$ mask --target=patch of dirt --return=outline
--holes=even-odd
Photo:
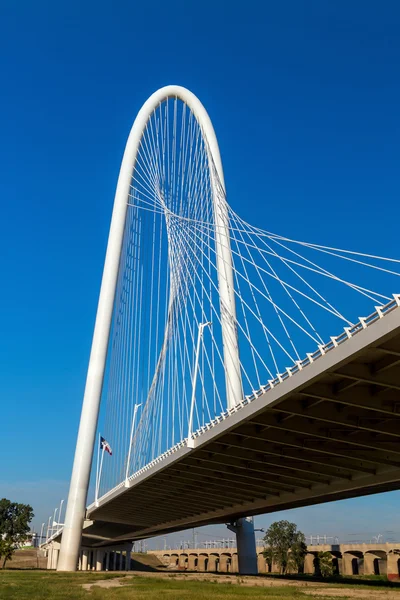
[[[126,577],[122,577],[118,578],[101,580],[98,580],[90,583],[82,584],[82,588],[88,590],[86,591],[91,591],[92,586],[93,587],[98,587],[107,589],[108,588],[119,587],[122,585],[122,581],[126,581],[128,579]]]
[[[186,573],[175,571],[174,573],[158,572],[138,572],[114,579],[100,580],[90,583],[83,584],[82,587],[89,591],[95,586],[105,588],[120,587],[136,577],[176,578],[181,581],[211,581],[217,583],[229,583],[249,587],[290,587],[301,588],[300,593],[322,599],[349,598],[353,600],[400,600],[400,589],[397,591],[390,589],[386,590],[364,589],[359,589],[358,586],[340,587],[333,587],[330,585],[322,582],[318,582],[269,578],[211,573]]]
[[[306,594],[320,598],[328,597],[331,598],[352,598],[355,600],[362,600],[366,599],[371,600],[380,600],[383,598],[386,600],[399,600],[400,596],[400,592],[391,590],[375,590],[371,589],[367,590],[363,590],[349,587],[344,588],[340,588],[324,587],[326,588],[315,590],[308,590]]]

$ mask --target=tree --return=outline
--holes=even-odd
[[[303,533],[297,530],[297,525],[284,520],[271,524],[264,537],[265,550],[264,555],[267,561],[272,558],[279,566],[281,573],[285,573],[288,567],[294,567],[299,573],[302,569],[304,564],[304,559],[307,549],[305,542],[305,537]]]
[[[333,575],[333,571],[332,556],[330,552],[319,552],[317,556],[319,565],[319,572],[322,577],[329,577]]]
[[[0,560],[3,559],[3,569],[5,566],[7,561],[12,559],[12,556],[15,550],[15,549],[11,541],[7,539],[0,539]]]
[[[300,573],[304,573],[304,565],[305,557],[307,553],[307,546],[305,543],[305,535],[301,532],[297,531],[294,535],[294,541],[291,547],[289,557],[289,564],[290,568]]]
[[[29,525],[34,515],[32,507],[28,505],[16,503],[4,498],[0,500],[0,558],[4,558],[3,569],[7,561],[12,559],[12,555],[17,547],[26,541],[29,530]]]
[[[271,573],[272,569],[273,562],[274,558],[273,550],[269,546],[264,549],[263,554],[264,557],[268,566],[268,572]]]

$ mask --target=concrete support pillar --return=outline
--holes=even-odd
[[[98,550],[97,549],[96,556],[96,571],[101,571],[103,568],[103,563],[104,551]]]
[[[228,564],[228,556],[224,554],[221,554],[220,556],[219,567],[219,571],[222,572],[228,572],[228,567],[227,562]]]
[[[106,571],[109,571],[110,565],[110,551],[106,551],[106,555],[105,568]]]
[[[237,572],[239,571],[238,556],[236,553],[232,555],[232,572],[238,573]]]
[[[115,571],[117,570],[117,553],[115,551],[111,554],[113,554],[113,559],[112,566],[113,564],[112,570]]]
[[[354,571],[354,562],[356,565],[356,570],[358,570],[358,574],[360,575],[364,574],[364,561],[363,556],[359,556],[351,553],[352,552],[345,552],[343,556],[343,560],[344,572],[345,575],[350,575],[357,574]]]
[[[266,561],[263,555],[264,554],[259,554],[258,557],[258,573],[263,573],[267,572],[266,563]]]
[[[252,517],[238,519],[234,524],[228,526],[228,528],[236,534],[237,544],[237,549],[239,568],[239,573],[243,575],[253,575],[258,573],[257,566],[257,557],[254,525]]]
[[[53,549],[51,545],[48,550],[47,559],[47,569],[52,569],[52,557]]]
[[[305,558],[304,565],[304,573],[307,574],[314,574],[314,554],[308,553]]]
[[[81,567],[82,571],[87,571],[88,563],[88,550],[84,549],[82,552],[82,558]]]
[[[368,552],[364,554],[364,574],[367,575],[374,575],[374,560],[376,556]]]
[[[205,567],[206,561],[207,556],[200,554],[198,560],[198,566],[197,570],[200,571],[204,572],[206,569]]]
[[[57,570],[58,557],[59,553],[59,549],[54,548],[52,554],[52,564],[51,568],[55,570],[56,568]]]
[[[399,561],[400,555],[393,552],[389,552],[387,556],[387,576],[389,580],[399,580]]]
[[[126,546],[126,563],[125,567],[126,571],[129,571],[131,568],[131,555],[133,547],[133,545],[132,543],[128,543]]]
[[[217,571],[217,555],[213,554],[211,554],[209,555],[208,564],[208,572],[213,572]]]
[[[79,554],[78,565],[78,570],[79,572],[82,568],[82,552],[81,550]]]

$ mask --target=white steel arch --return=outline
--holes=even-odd
[[[142,135],[150,116],[160,103],[168,98],[177,98],[186,104],[193,113],[200,127],[207,146],[213,197],[219,294],[220,298],[227,401],[227,407],[231,408],[242,400],[242,388],[237,336],[235,301],[227,206],[224,200],[225,190],[222,164],[216,136],[210,119],[204,107],[195,95],[181,86],[172,85],[161,88],[147,100],[137,115],[128,139],[121,166],[115,197],[91,351],[77,442],[58,566],[59,571],[72,571],[76,569],[86,502],[105,367],[115,293],[132,175]],[[216,192],[222,190],[223,197]]]

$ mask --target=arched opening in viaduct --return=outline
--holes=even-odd
[[[222,572],[230,572],[231,568],[231,554],[229,553],[222,553],[219,558],[219,570]]]
[[[368,550],[364,555],[364,573],[366,574],[383,575],[387,574],[387,555],[385,551],[375,550]]]
[[[208,564],[208,571],[211,572],[215,572],[219,571],[219,554],[213,553],[209,555]]]
[[[193,553],[189,555],[188,564],[188,569],[191,570],[197,570],[198,566],[198,558],[197,554],[193,554]]]
[[[355,550],[345,551],[343,555],[344,575],[360,575],[364,574],[364,556],[363,552]]]
[[[179,565],[179,556],[176,554],[171,554],[170,557],[170,565],[175,567],[176,569]]]

